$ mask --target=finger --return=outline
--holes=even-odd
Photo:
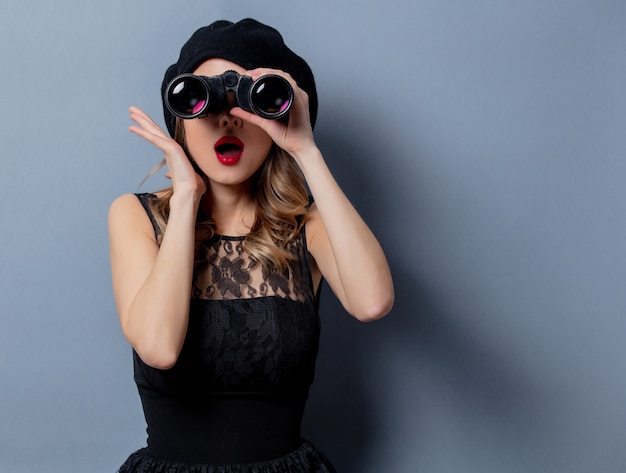
[[[251,112],[245,110],[237,106],[230,109],[229,113],[233,116],[240,118],[249,123],[254,125],[263,127],[267,120]]]
[[[161,127],[154,122],[145,112],[137,107],[130,107],[130,118],[138,124],[144,128],[156,134],[166,137],[167,136]]]
[[[128,130],[134,133],[152,143],[156,145],[159,142],[166,141],[166,138],[159,133],[155,133],[152,131],[140,125],[129,125]]]
[[[132,107],[129,107],[129,112],[132,117],[139,117],[144,119],[148,121],[152,121],[149,115],[144,111],[138,107],[134,106],[130,106]]]
[[[158,148],[165,154],[166,161],[169,161],[171,155],[172,156],[178,154],[180,146],[173,140],[171,138],[162,136],[161,133],[154,133],[139,126],[132,125],[127,129]]]
[[[285,78],[291,82],[295,83],[295,81],[290,74],[286,72],[279,69],[267,68],[257,68],[246,71],[246,75],[250,76],[255,80],[264,75],[273,74],[278,75]]]
[[[158,134],[164,135],[164,133],[157,124],[153,122],[149,117],[139,114],[131,113],[130,118],[133,121],[143,128],[152,132]]]
[[[239,107],[235,107],[230,110],[231,115],[242,119],[246,122],[262,129],[275,141],[277,136],[284,133],[287,126],[283,121],[264,118],[251,112],[246,111]]]

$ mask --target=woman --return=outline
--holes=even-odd
[[[237,23],[218,21],[195,32],[181,50],[180,59],[165,72],[162,94],[173,79],[183,73],[216,78],[230,70],[254,80],[274,73],[288,80],[294,93],[287,120],[267,119],[239,107],[233,91],[225,92],[224,104],[201,118],[177,119],[164,104],[165,119],[170,137],[139,108],[130,108],[131,131],[163,151],[172,187],[153,194],[124,195],[115,200],[108,212],[113,288],[122,331],[133,348],[135,375],[148,427],[148,446],[132,454],[119,472],[333,472],[332,464],[300,435],[300,423],[314,368],[319,339],[318,294],[323,278],[350,314],[363,322],[383,317],[393,304],[393,287],[388,265],[378,242],[333,179],[314,140],[312,130],[316,118],[317,98],[313,76],[306,62],[290,50],[276,30],[248,18]]]

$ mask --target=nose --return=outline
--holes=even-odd
[[[230,110],[236,105],[235,94],[231,92],[227,92],[225,102],[225,106],[218,116],[218,122],[220,126],[224,128],[233,127],[239,128],[243,125],[243,121],[241,119],[230,114]]]

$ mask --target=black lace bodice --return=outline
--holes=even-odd
[[[300,446],[300,423],[309,387],[313,380],[320,328],[304,230],[288,247],[295,258],[286,272],[272,271],[253,261],[242,247],[243,237],[216,236],[203,245],[206,256],[205,262],[197,267],[192,288],[188,332],[176,366],[168,370],[158,370],[147,365],[134,352],[134,371],[148,426],[148,448],[158,457],[201,463],[241,463],[284,455]],[[139,194],[139,198],[146,208],[149,195]]]
[[[243,245],[244,237],[232,237],[217,235],[200,246],[201,257],[196,267],[191,298],[214,300],[245,299],[260,297],[275,296],[311,304],[313,296],[305,242],[300,237],[288,245],[289,253],[296,258],[289,271],[281,272],[274,268],[269,268],[252,260],[246,255]]]

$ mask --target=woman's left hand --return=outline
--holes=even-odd
[[[239,117],[246,121],[263,129],[279,147],[285,150],[295,158],[304,151],[316,146],[313,135],[309,112],[309,98],[307,93],[299,87],[294,79],[287,73],[279,70],[266,68],[259,68],[245,72],[254,80],[268,74],[274,74],[282,76],[291,84],[294,94],[294,103],[289,111],[288,120],[276,120],[263,118],[253,113],[246,111],[239,107],[235,107],[229,112],[234,116]]]
[[[393,283],[387,261],[378,241],[338,185],[327,166],[314,140],[309,112],[309,98],[290,75],[279,70],[260,68],[245,73],[255,80],[266,74],[276,74],[288,79],[294,90],[294,102],[290,110],[288,122],[266,119],[237,107],[230,110],[231,114],[263,129],[277,145],[290,154],[300,167],[315,203],[308,213],[306,226],[307,244],[316,266],[348,312],[361,321],[374,320],[383,316],[390,310],[394,299]]]

